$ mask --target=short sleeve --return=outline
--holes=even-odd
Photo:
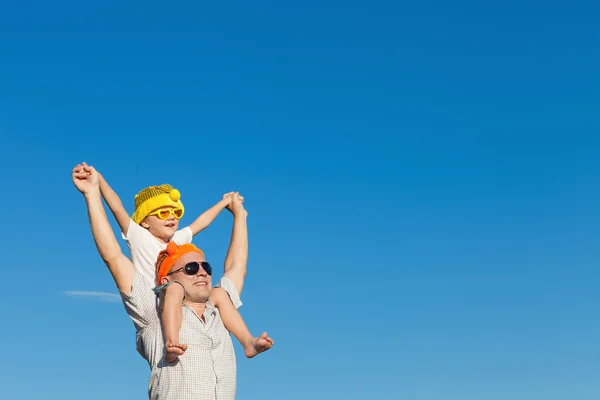
[[[188,226],[184,228],[175,232],[172,239],[177,245],[189,244],[192,242],[193,236],[191,228]]]
[[[238,292],[233,283],[230,279],[226,277],[222,277],[219,282],[216,286],[225,290],[228,294],[234,306],[237,308],[241,307],[243,304],[241,300]]]
[[[122,292],[120,294],[127,313],[129,315],[138,331],[144,328],[157,319],[158,319],[158,306],[157,297],[153,289],[153,285],[145,278],[137,270],[132,283],[132,291],[127,295]]]
[[[130,218],[129,224],[127,230],[127,236],[122,231],[121,236],[130,246],[138,242],[143,234],[146,230],[144,228],[137,224]]]

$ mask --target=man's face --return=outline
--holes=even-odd
[[[178,259],[169,272],[179,271],[168,275],[169,280],[177,280],[184,286],[186,294],[186,299],[191,301],[203,303],[209,299],[212,288],[212,277],[200,266],[197,273],[193,275],[186,275],[184,266],[191,262],[195,262],[200,263],[206,261],[203,255],[197,252],[191,252],[184,255]]]
[[[160,238],[166,239],[171,238],[178,229],[179,221],[171,212],[167,219],[161,219],[156,215],[149,215],[142,221],[141,225],[145,228],[154,236]],[[173,210],[173,207],[163,207],[159,210]]]

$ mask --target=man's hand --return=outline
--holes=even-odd
[[[229,192],[225,194],[224,194],[222,199],[225,201],[226,201],[227,205],[230,205],[234,198],[239,198],[243,204],[244,198],[238,194],[240,193],[238,192]]]
[[[204,212],[193,222],[189,226],[192,232],[193,237],[194,236],[201,231],[207,228],[215,219],[224,208],[229,208],[232,202],[232,198],[241,197],[237,192],[228,192],[230,193],[225,193],[220,201],[209,209]]]
[[[244,198],[237,193],[236,193],[232,195],[232,200],[230,204],[226,207],[234,216],[234,217],[241,216],[246,217],[248,214],[243,205]]]
[[[73,182],[76,188],[83,194],[87,194],[91,193],[95,191],[99,191],[99,175],[97,171],[92,167],[83,162],[82,164],[78,164],[72,171],[72,176]]]

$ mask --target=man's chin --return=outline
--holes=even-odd
[[[196,302],[204,303],[205,302],[210,298],[211,289],[208,285],[208,287],[203,287],[199,288],[196,286],[193,287],[193,292],[191,293],[186,294],[186,296]]]

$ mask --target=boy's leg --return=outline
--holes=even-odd
[[[265,332],[258,338],[252,336],[239,312],[233,304],[226,291],[221,288],[213,288],[211,295],[211,301],[218,307],[221,318],[226,329],[235,336],[244,348],[245,355],[249,358],[256,356],[258,354],[271,348],[274,342]]]
[[[176,360],[178,356],[183,355],[187,348],[187,344],[179,344],[179,331],[181,327],[182,317],[182,303],[185,296],[185,291],[182,285],[177,282],[173,282],[166,287],[163,300],[161,320],[162,325],[166,351],[165,358],[165,362],[172,362]]]

